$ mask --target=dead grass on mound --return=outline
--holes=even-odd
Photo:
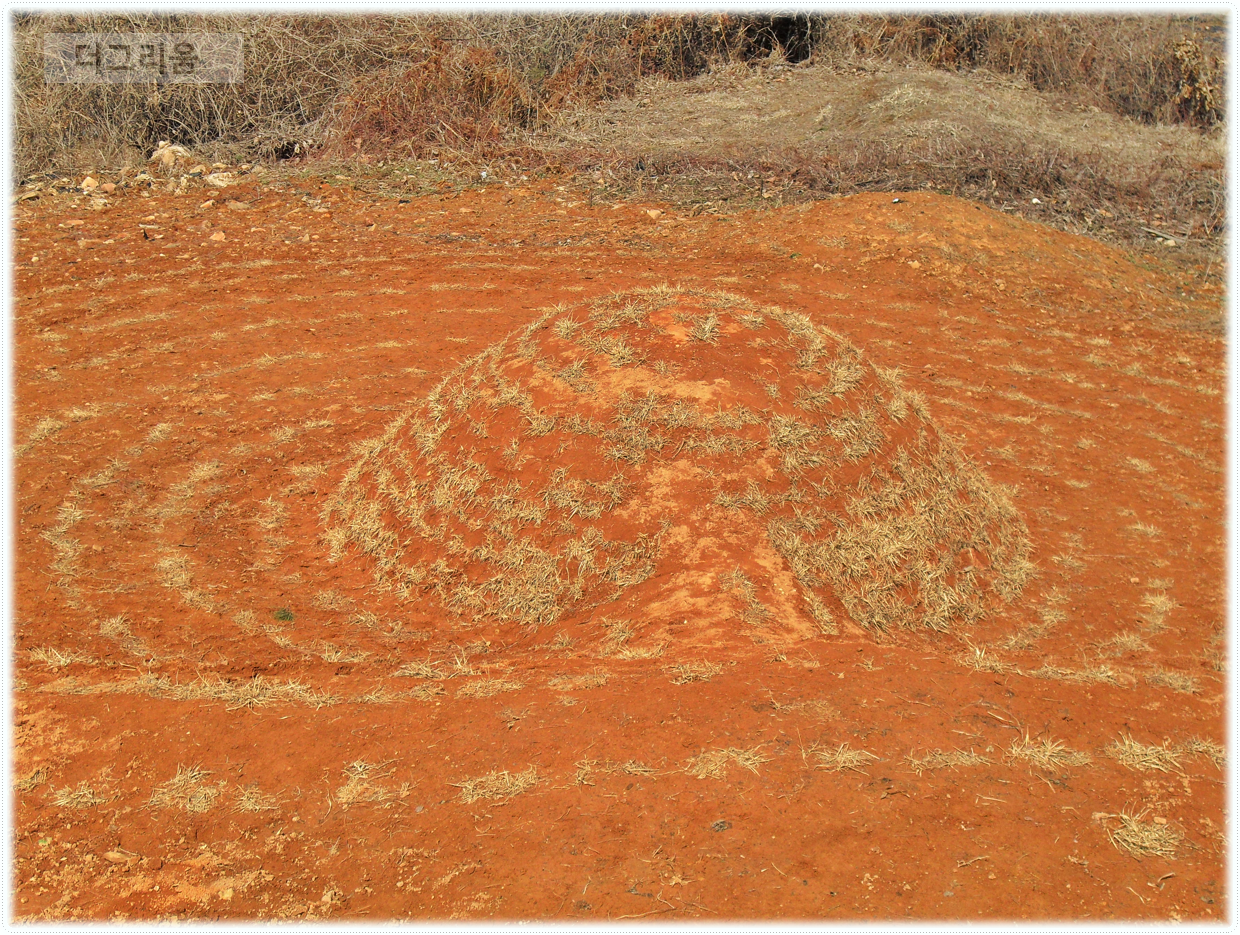
[[[1112,742],[1106,749],[1107,755],[1130,769],[1142,771],[1178,772],[1181,768],[1178,752],[1166,743],[1158,746],[1141,744],[1129,736],[1122,736],[1119,740]]]
[[[757,775],[760,766],[772,759],[761,752],[761,744],[747,750],[739,748],[721,748],[705,751],[689,759],[683,771],[692,777],[700,779],[709,778],[722,780],[726,779],[728,767],[731,763]]]
[[[353,462],[322,514],[334,561],[352,549],[368,558],[378,585],[409,601],[431,593],[451,612],[538,627],[615,598],[654,575],[671,520],[651,517],[618,539],[612,515],[645,491],[654,459],[690,455],[714,476],[739,476],[739,483],[720,482],[714,505],[753,513],[798,579],[807,608],[826,633],[835,629],[830,600],[873,633],[920,626],[939,631],[979,619],[993,603],[1013,600],[1033,572],[1027,528],[1006,494],[932,424],[922,398],[902,388],[898,372],[871,365],[856,346],[805,316],[727,293],[660,286],[546,310],[541,318],[465,361],[376,438],[355,446]],[[715,352],[776,354],[791,392],[764,415],[744,403],[714,407],[698,404],[670,374],[675,350],[657,313],[675,305],[674,319]],[[718,576],[721,585],[737,597],[741,619],[749,626],[768,626],[771,615],[745,571],[735,568]],[[656,657],[663,647],[634,648],[634,621],[603,619],[607,633],[599,653],[624,659]],[[497,466],[558,443],[576,449],[572,461],[517,479]],[[755,451],[764,450],[780,469],[762,486],[750,475]],[[850,470],[857,479],[840,489],[831,479],[835,470]],[[448,441],[460,430],[478,439],[470,449]],[[643,393],[613,388],[620,379],[636,381]],[[757,375],[741,372],[747,392],[757,393]]]
[[[818,749],[816,745],[809,749],[818,762],[817,769],[839,772],[844,771],[855,771],[868,775],[863,768],[871,760],[881,759],[876,755],[865,750],[851,750],[848,743],[844,743],[834,750],[826,750]]]
[[[1024,762],[1044,771],[1051,771],[1067,767],[1078,767],[1087,765],[1093,761],[1088,754],[1070,749],[1063,741],[1041,738],[1034,742],[1027,733],[1020,739],[1013,742],[1006,755],[1006,759],[1012,762]]]
[[[451,784],[461,790],[459,794],[462,801],[467,804],[479,799],[506,800],[523,793],[534,787],[540,780],[536,766],[532,765],[521,773],[511,773],[507,771],[494,771],[483,776],[469,779]]]

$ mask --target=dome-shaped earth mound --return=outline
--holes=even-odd
[[[431,597],[462,617],[540,624],[612,609],[674,626],[718,627],[735,618],[772,636],[833,632],[847,620],[873,632],[975,621],[994,600],[1008,601],[1021,590],[1029,569],[1026,527],[1004,494],[931,423],[920,397],[901,388],[897,373],[869,363],[855,345],[801,315],[722,293],[656,288],[554,310],[461,365],[377,439],[363,445],[324,516],[335,558],[353,547],[370,558],[379,584],[409,599]]]

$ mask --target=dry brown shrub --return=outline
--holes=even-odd
[[[806,59],[845,66],[874,61],[919,62],[958,71],[980,68],[1025,78],[1039,89],[1070,93],[1077,99],[1142,121],[1180,121],[1210,127],[1225,113],[1219,17],[1034,15],[905,15],[533,14],[431,15],[211,14],[200,15],[19,13],[14,18],[15,177],[52,167],[141,164],[161,139],[183,144],[205,161],[284,158],[327,150],[333,154],[521,153],[536,158],[513,134],[551,124],[566,108],[627,95],[647,76],[678,80],[744,63],[775,64]],[[42,37],[49,32],[173,32],[186,30],[243,34],[246,52],[246,80],[230,86],[168,84],[152,90],[144,85],[48,85],[43,82]]]

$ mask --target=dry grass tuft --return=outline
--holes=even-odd
[[[1078,767],[1088,765],[1092,760],[1088,754],[1070,749],[1061,741],[1044,738],[1034,741],[1026,733],[1021,739],[1014,741],[1006,755],[1007,760],[1018,762],[1026,762],[1041,770],[1051,771],[1065,767]]]
[[[67,787],[56,792],[53,799],[55,806],[79,809],[91,807],[105,803],[110,800],[96,794],[89,782],[84,780],[72,789]]]
[[[445,695],[445,689],[440,685],[433,683],[416,687],[409,692],[410,697],[424,701],[432,700],[441,695]]]
[[[594,776],[595,768],[599,765],[598,761],[585,758],[574,764],[576,771],[574,781],[576,785],[594,785]]]
[[[850,749],[848,743],[843,743],[833,751],[810,748],[818,763],[817,768],[837,772],[849,770],[865,774],[864,767],[869,760],[879,760],[878,756],[867,751]]]
[[[589,689],[601,687],[606,684],[609,679],[609,674],[600,669],[596,669],[592,672],[577,676],[562,675],[551,678],[548,683],[549,688],[559,691],[568,691]]]
[[[1036,670],[1030,671],[1029,675],[1036,678],[1086,684],[1091,683],[1100,683],[1118,686],[1124,685],[1126,678],[1109,666],[1102,665],[1084,669],[1072,669],[1046,664]]]
[[[94,661],[90,655],[80,651],[66,651],[50,646],[28,649],[28,656],[34,661],[43,663],[47,668],[55,670],[77,663],[89,664]]]
[[[684,772],[698,779],[708,778],[719,779],[726,778],[728,764],[734,764],[755,774],[763,763],[768,762],[771,758],[761,753],[761,744],[748,750],[737,748],[722,748],[706,751],[691,758],[687,761]]]
[[[1161,668],[1157,668],[1144,676],[1147,682],[1152,685],[1166,687],[1178,692],[1188,694],[1195,694],[1200,692],[1200,687],[1196,679],[1185,673]]]
[[[516,691],[524,687],[524,683],[516,680],[495,678],[485,678],[465,683],[456,691],[456,698],[484,698],[505,692]]]
[[[262,792],[258,787],[257,783],[252,783],[238,791],[236,801],[233,806],[235,811],[252,813],[279,809],[279,801],[276,796]]]
[[[26,776],[19,780],[15,780],[13,786],[16,792],[28,792],[48,781],[51,772],[45,767],[38,767]]]
[[[709,681],[722,671],[722,665],[705,661],[678,664],[669,668],[667,672],[674,684],[684,684],[701,681]]]
[[[336,703],[341,699],[326,692],[313,689],[297,680],[282,682],[268,679],[260,675],[247,680],[235,682],[220,678],[201,678],[197,682],[181,685],[154,682],[150,686],[151,693],[181,700],[215,700],[224,702],[229,710],[250,709],[281,703],[301,703],[318,708]]]
[[[211,774],[196,766],[187,768],[179,765],[176,776],[154,788],[149,804],[153,807],[181,810],[192,813],[199,813],[207,811],[213,806],[221,794],[224,783],[216,785],[208,784],[205,779]]]
[[[968,650],[957,657],[958,662],[974,670],[999,674],[1014,671],[1014,666],[990,654],[987,647],[974,645],[966,640]]]
[[[1192,756],[1205,756],[1221,769],[1225,767],[1227,756],[1226,748],[1215,741],[1201,738],[1192,738],[1179,744],[1176,748],[1179,753]]]
[[[346,783],[335,791],[335,798],[345,810],[352,805],[361,803],[370,804],[389,805],[408,796],[411,786],[407,783],[394,790],[379,784],[378,780],[389,776],[392,771],[388,768],[388,763],[374,764],[359,759],[343,769]]]
[[[532,765],[522,773],[511,773],[507,771],[494,771],[483,776],[469,779],[451,784],[461,789],[459,795],[463,802],[470,803],[483,798],[495,800],[502,799],[509,799],[534,787],[540,780],[536,766]]]
[[[1106,749],[1108,755],[1130,769],[1145,771],[1153,770],[1162,772],[1179,771],[1181,767],[1177,751],[1165,743],[1161,746],[1145,745],[1135,741],[1130,735],[1111,743]]]
[[[989,765],[992,761],[985,756],[969,751],[954,750],[946,752],[937,749],[918,759],[910,754],[906,758],[913,770],[920,776],[924,770],[955,769],[962,767]]]
[[[1106,825],[1108,837],[1116,847],[1138,858],[1150,856],[1173,859],[1184,838],[1183,832],[1171,824],[1142,820],[1149,810],[1144,810],[1134,815],[1122,811],[1119,815],[1098,816],[1118,819],[1119,823],[1117,829]]]
[[[641,762],[632,759],[622,762],[609,761],[604,764],[601,771],[610,774],[616,774],[646,776],[654,775],[656,772],[655,768]]]

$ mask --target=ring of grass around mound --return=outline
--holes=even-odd
[[[537,625],[590,611],[636,591],[652,606],[688,574],[711,579],[739,605],[743,623],[757,627],[793,626],[835,633],[842,618],[873,632],[922,627],[940,631],[982,617],[989,603],[1018,596],[1031,570],[1026,526],[1006,496],[934,426],[919,395],[902,389],[897,372],[874,365],[848,340],[798,314],[729,294],[659,286],[556,309],[460,365],[376,439],[363,444],[322,517],[335,561],[353,549],[370,558],[378,584],[410,599],[430,594],[458,615]]]

